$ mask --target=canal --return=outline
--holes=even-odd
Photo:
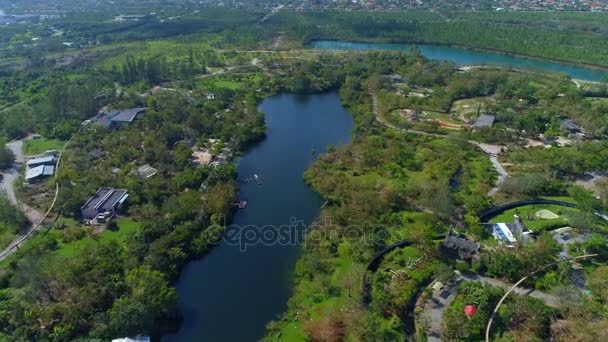
[[[608,71],[604,71],[595,69],[571,65],[563,63],[533,59],[498,53],[454,47],[438,45],[422,44],[399,44],[377,43],[363,43],[338,41],[318,40],[310,43],[308,47],[313,49],[336,50],[390,50],[409,51],[414,45],[418,48],[424,56],[431,59],[448,60],[459,66],[470,65],[493,65],[552,72],[566,74],[572,78],[597,82],[605,80],[608,76]]]

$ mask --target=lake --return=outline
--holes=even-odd
[[[318,216],[322,201],[303,181],[302,175],[313,159],[313,151],[323,152],[328,144],[349,143],[354,124],[352,117],[342,106],[337,92],[309,95],[282,94],[265,100],[259,107],[266,114],[267,138],[249,150],[238,163],[239,179],[252,179],[257,173],[261,183],[241,184],[240,199],[249,201],[247,208],[237,212],[227,234],[229,238],[200,260],[192,262],[186,266],[176,284],[184,320],[179,333],[164,337],[163,341],[256,341],[264,335],[266,324],[285,311],[292,287],[292,274],[301,249],[294,238],[285,240],[282,232],[296,232],[295,236],[302,235],[306,227]],[[449,60],[458,65],[496,65],[535,69],[566,74],[573,78],[599,81],[608,73],[588,68],[495,53],[443,46],[416,44],[427,58]],[[335,41],[316,41],[309,44],[313,49],[408,50],[414,45],[395,44],[356,43]]]
[[[608,78],[608,71],[571,65],[563,63],[533,59],[498,53],[474,50],[465,48],[452,47],[439,45],[421,44],[399,44],[377,43],[363,43],[338,41],[318,40],[310,43],[309,47],[314,49],[337,50],[392,50],[407,51],[415,45],[425,57],[432,59],[447,60],[452,62],[459,66],[470,65],[487,65],[508,66],[516,68],[521,68],[546,71],[565,74],[572,78],[591,81],[601,81],[605,78]]]
[[[323,200],[303,182],[303,173],[313,160],[313,151],[323,153],[328,145],[349,144],[354,125],[352,115],[342,107],[339,95],[335,92],[310,95],[283,94],[265,100],[259,107],[265,114],[267,126],[267,138],[249,150],[238,163],[239,179],[250,179],[257,173],[261,184],[253,183],[241,184],[240,199],[248,201],[248,207],[235,213],[232,227],[228,229],[229,239],[216,247],[205,257],[186,266],[176,284],[180,306],[184,319],[179,333],[164,337],[163,341],[256,341],[264,335],[266,324],[285,311],[292,287],[292,273],[301,250],[294,238],[286,239],[282,235],[278,244],[276,234],[295,231],[302,235],[304,228],[318,217]],[[265,227],[262,232],[258,227]]]

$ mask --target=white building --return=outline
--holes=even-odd
[[[513,234],[509,228],[506,223],[495,223],[492,228],[492,234],[496,239],[500,241],[507,246],[512,247],[517,241]]]

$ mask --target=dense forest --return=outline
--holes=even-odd
[[[238,202],[237,167],[230,161],[266,136],[264,116],[256,107],[263,99],[281,92],[308,93],[336,90],[355,120],[352,145],[330,147],[306,170],[303,180],[325,200],[319,222],[332,222],[311,230],[295,270],[293,295],[284,314],[268,326],[266,340],[399,340],[413,334],[417,299],[430,295],[423,289],[434,279],[456,284],[454,271],[513,281],[552,261],[562,251],[548,231],[568,225],[591,237],[568,248],[570,254],[599,253],[598,259],[582,265],[593,296],[578,298],[572,288],[569,267],[557,266],[529,279],[524,285],[543,291],[561,291],[571,307],[558,312],[539,301],[517,296],[506,301],[493,335],[499,339],[571,339],[578,331],[602,331],[608,311],[605,295],[606,225],[591,213],[608,208],[608,201],[573,184],[585,174],[608,169],[608,107],[606,87],[577,86],[567,77],[497,68],[458,70],[452,63],[425,59],[416,48],[408,52],[322,53],[300,49],[313,38],[454,44],[606,66],[602,15],[593,15],[589,31],[583,28],[578,14],[482,14],[475,19],[462,12],[445,18],[435,12],[378,13],[278,13],[257,24],[262,12],[213,9],[166,21],[151,16],[139,22],[116,23],[73,14],[52,20],[66,35],[32,47],[32,33],[11,40],[4,57],[14,59],[1,70],[0,144],[35,132],[47,139],[70,142],[55,178],[32,185],[16,182],[19,199],[40,211],[47,211],[58,185],[57,203],[39,233],[0,265],[0,340],[91,340],[146,334],[156,338],[178,329],[180,319],[176,291],[171,286],[187,262],[205,255],[217,243]],[[499,202],[557,195],[580,206],[555,223],[539,224],[535,242],[509,249],[498,245],[479,221],[477,214]],[[463,281],[446,313],[444,335],[454,340],[480,340],[484,324],[503,290]],[[116,219],[96,228],[81,224],[80,205],[103,186],[128,189],[130,203]],[[489,246],[475,261],[445,257],[440,246],[448,229],[454,229]],[[0,193],[0,246],[5,246],[29,224],[22,212]],[[146,107],[145,113],[131,124],[116,128],[96,124],[96,114],[135,107]],[[405,238],[410,244],[387,255],[374,274],[365,269],[376,253]],[[492,157],[506,166],[511,176],[489,197],[498,178]],[[214,158],[228,150],[222,162],[206,164],[195,161],[194,152],[207,150]],[[495,116],[493,127],[470,127],[482,113]],[[464,304],[476,302],[480,314],[469,321],[462,313]],[[0,147],[0,171],[13,164],[14,155]],[[562,128],[562,120],[570,120],[586,132],[584,138]],[[480,144],[501,144],[500,158],[480,151]],[[137,172],[143,165],[156,169],[156,176],[142,177]],[[66,48],[60,40],[77,41],[78,48]],[[599,192],[608,193],[608,184],[598,184]],[[50,52],[24,58],[32,50]],[[565,136],[571,143],[560,145],[558,139]],[[543,25],[538,18],[556,19]],[[367,292],[361,291],[362,281],[369,285]]]

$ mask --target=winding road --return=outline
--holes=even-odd
[[[18,202],[15,194],[14,183],[19,177],[19,172],[21,167],[26,160],[26,156],[22,153],[23,140],[17,140],[11,142],[6,145],[13,153],[15,156],[15,163],[11,168],[0,173],[1,177],[0,186],[0,191],[5,191],[10,201],[15,205],[22,208],[25,214],[31,222],[38,222],[42,217],[44,215],[37,210],[26,205]]]
[[[60,189],[59,182],[57,182],[57,177],[63,152],[71,142],[74,137],[86,126],[81,126],[64,145],[59,155],[55,169],[55,192],[53,200],[47,211],[44,214],[22,203],[19,203],[15,195],[13,183],[18,178],[20,166],[25,162],[26,158],[23,154],[22,150],[23,144],[23,140],[14,141],[6,145],[15,153],[15,164],[12,169],[7,172],[9,179],[4,178],[1,184],[3,189],[6,190],[9,197],[13,203],[24,210],[24,212],[32,224],[25,234],[21,235],[6,248],[0,252],[0,261],[2,261],[14,253],[43,226],[44,221],[52,211],[56,203]]]
[[[507,172],[498,160],[497,156],[501,150],[501,145],[492,145],[478,142],[471,140],[454,137],[450,136],[449,138],[470,143],[475,145],[480,148],[483,152],[487,154],[493,166],[499,175],[494,187],[487,193],[488,196],[492,196],[497,193],[501,184],[506,180],[509,175]],[[378,114],[378,99],[370,87],[369,92],[372,97],[373,103],[373,110],[372,110],[375,120],[387,127],[399,130],[405,132],[419,135],[430,136],[443,139],[448,138],[448,136],[435,133],[432,133],[416,130],[401,128],[389,122]]]

